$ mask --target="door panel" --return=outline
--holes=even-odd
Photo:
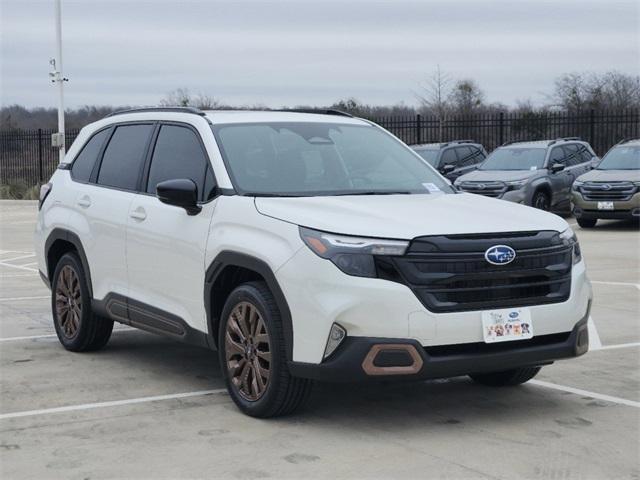
[[[127,257],[130,298],[157,308],[180,317],[192,327],[202,331],[208,331],[203,295],[205,268],[205,253],[210,223],[215,206],[216,200],[205,205],[199,214],[190,217],[184,209],[161,203],[155,196],[139,194],[130,205],[127,229]]]

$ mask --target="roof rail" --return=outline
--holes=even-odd
[[[282,109],[278,110],[274,110],[272,111],[281,112],[301,113],[318,114],[331,115],[349,117],[354,119],[354,116],[346,112],[334,109]]]
[[[452,140],[441,144],[441,147],[445,147],[451,144],[457,144],[472,143],[476,143],[474,140],[470,139],[464,139],[462,140]]]
[[[582,138],[577,136],[573,137],[563,137],[558,139],[558,140],[569,141],[582,141]]]
[[[523,143],[532,141],[536,141],[534,140],[511,140],[506,142],[505,142],[500,146],[505,146],[517,143]]]
[[[152,112],[167,112],[186,113],[195,114],[201,116],[205,116],[205,112],[197,108],[193,107],[169,106],[164,107],[146,107],[134,108],[113,112],[109,114],[104,118],[106,118],[118,115],[131,113]]]

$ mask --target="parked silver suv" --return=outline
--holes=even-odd
[[[589,144],[575,137],[550,140],[507,143],[493,151],[477,170],[459,177],[455,183],[458,188],[466,192],[512,201],[541,209],[567,212],[570,210],[571,188],[574,181],[577,177],[592,169],[599,160]]]
[[[413,145],[410,147],[449,180],[453,182],[460,176],[475,170],[484,161],[487,156],[487,152],[482,145],[471,140],[454,140],[444,143],[433,143]]]

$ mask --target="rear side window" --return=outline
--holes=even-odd
[[[564,145],[564,147],[566,154],[566,166],[574,166],[582,162],[578,155],[578,146],[575,144]]]
[[[155,195],[157,183],[173,179],[192,179],[198,187],[199,198],[203,198],[203,194],[208,161],[196,133],[187,127],[168,125],[162,125],[155,146],[150,167],[146,191]]]
[[[105,129],[94,135],[84,146],[74,161],[71,170],[72,179],[83,182],[88,182],[98,156],[103,144],[111,129]]]
[[[579,145],[579,149],[580,161],[581,163],[588,162],[592,160],[594,155],[590,151],[585,145]]]
[[[114,187],[129,190],[136,190],[138,178],[144,159],[144,154],[153,126],[149,124],[141,124],[139,125],[125,125],[117,127],[104,153],[98,176],[97,183],[101,185]]]

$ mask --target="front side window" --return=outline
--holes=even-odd
[[[436,191],[453,193],[452,187],[406,146],[376,127],[344,124],[285,122],[277,123],[233,124],[213,126],[213,130],[228,170],[237,190],[243,195],[306,196],[376,194],[402,193],[407,194],[430,193]]]
[[[456,154],[454,147],[449,149],[445,150],[442,155],[441,167],[447,165],[456,165],[458,158]]]
[[[508,170],[512,171],[521,170],[537,170],[543,168],[546,152],[546,148],[514,148],[502,147],[493,151],[482,164],[479,168],[481,170],[491,170],[495,171],[502,170]]]
[[[609,151],[598,165],[597,170],[640,170],[640,146],[618,146]]]
[[[566,154],[562,147],[555,147],[551,152],[549,159],[548,165],[551,166],[555,164],[566,164]]]
[[[179,179],[190,179],[194,181],[198,188],[199,197],[202,198],[205,182],[205,177],[208,165],[208,161],[196,133],[189,128],[175,125],[163,125],[160,129],[153,152],[146,189],[148,193],[155,194],[157,184],[166,180]]]
[[[415,151],[434,168],[438,168],[439,150],[435,149],[428,149],[425,148],[421,149],[416,149]]]
[[[74,161],[71,170],[71,174],[74,180],[84,182],[88,182],[91,176],[92,171],[103,144],[109,133],[110,129],[107,128],[94,135],[85,145]]]
[[[150,124],[118,125],[104,153],[97,179],[97,184],[129,190],[135,190],[144,160],[144,155],[148,141],[154,126]]]

